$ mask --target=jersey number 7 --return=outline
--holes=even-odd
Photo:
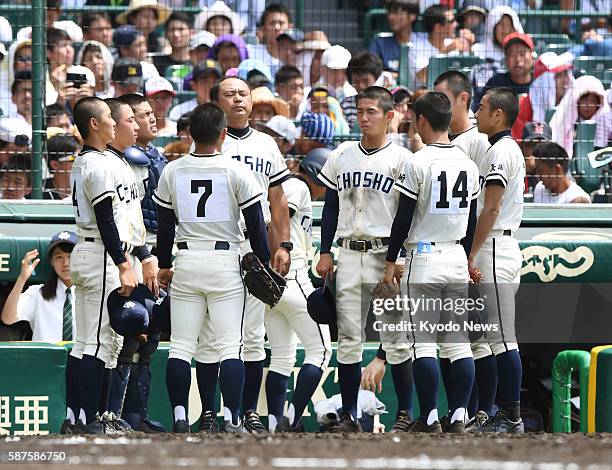
[[[191,192],[195,194],[199,193],[199,189],[203,186],[204,190],[198,201],[196,212],[197,217],[206,217],[206,203],[209,198],[212,194],[212,180],[191,180]]]

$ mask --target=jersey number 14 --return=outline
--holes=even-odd
[[[436,172],[432,172],[432,183],[430,213],[463,213],[469,211],[469,190],[471,183],[469,180],[467,171],[454,168],[449,168]]]

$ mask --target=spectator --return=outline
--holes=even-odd
[[[484,39],[485,27],[485,21],[488,13],[486,0],[463,0],[460,8],[458,12],[458,18],[461,28],[470,30],[474,35],[477,43]]]
[[[393,96],[394,102],[394,116],[389,124],[388,133],[389,140],[408,149],[407,133],[412,115],[411,111],[409,108],[409,103],[412,93],[405,86],[399,86],[390,90]]]
[[[571,160],[573,153],[575,124],[578,122],[592,120],[596,122],[595,148],[603,148],[608,146],[612,129],[605,121],[610,121],[610,109],[606,101],[606,93],[602,84],[596,77],[587,75],[575,80],[571,88],[569,88],[559,104],[556,111],[551,120],[550,125],[552,129],[552,140],[559,143],[565,150]]]
[[[108,48],[99,41],[90,40],[83,43],[76,56],[76,64],[85,66],[93,72],[96,85],[94,90],[95,96],[105,99],[114,95],[114,91],[111,84],[111,76],[114,62],[114,58]]]
[[[275,77],[275,89],[280,97],[288,103],[290,108],[289,115],[290,119],[298,119],[303,111],[304,101],[304,79],[302,74],[297,67],[288,65],[280,68]]]
[[[15,74],[15,79],[11,86],[11,98],[17,110],[17,118],[24,120],[30,127],[32,124],[32,75],[30,71],[20,71]]]
[[[612,0],[580,0],[579,7],[576,0],[559,0],[559,8],[562,10],[574,10],[579,9],[583,13],[595,13],[599,12],[610,13],[612,9]],[[574,32],[578,36],[580,32],[580,28],[585,29],[592,29],[598,26],[604,26],[603,21],[604,21],[603,17],[598,19],[592,19],[588,17],[583,17],[581,21],[581,27],[576,25],[576,20],[567,18],[562,18],[560,22],[560,28],[561,32],[573,34]]]
[[[79,99],[89,96],[94,96],[96,83],[94,74],[89,68],[78,65],[71,65],[66,70],[66,80],[70,77],[74,76],[78,76],[82,79],[79,81],[66,81],[59,90],[59,94],[57,103],[64,105],[67,111],[71,113],[74,106]]]
[[[398,134],[405,131],[405,136],[398,135],[397,137],[393,135],[389,137],[397,143],[409,149],[414,153],[426,146],[425,145],[416,130],[414,116],[414,105],[417,99],[428,91],[426,87],[422,87],[417,89],[414,93],[409,94],[405,108],[402,104],[406,98],[401,95],[396,98],[394,93],[394,103],[395,101],[394,112],[398,109],[404,113],[404,125],[398,124],[397,129]],[[389,127],[389,132],[394,131],[395,125],[394,120],[392,120]],[[400,106],[396,105],[400,102]]]
[[[348,124],[344,118],[341,107],[337,100],[329,95],[326,86],[322,85],[323,86],[316,86],[310,90],[308,97],[307,109],[315,113],[319,113],[327,115],[331,119],[334,126],[334,131],[335,135],[341,135],[348,134],[350,131]]]
[[[301,121],[301,137],[296,139],[295,148],[296,155],[305,155],[314,149],[319,148],[329,148],[333,145],[334,129],[334,125],[330,117],[325,114],[312,112],[307,111],[303,115]]]
[[[170,120],[178,122],[179,118],[185,114],[192,111],[197,105],[210,102],[210,91],[215,84],[216,80],[220,79],[223,75],[220,64],[212,59],[208,59],[204,62],[195,66],[192,73],[193,79],[191,86],[196,93],[195,98],[177,105],[170,112],[169,116]]]
[[[328,91],[331,96],[336,98],[340,102],[346,98],[358,94],[348,81],[346,72],[351,58],[351,53],[346,49],[339,45],[334,45],[323,52],[321,60],[322,68],[322,78],[324,83],[328,85]]]
[[[190,144],[179,140],[168,143],[164,148],[164,154],[169,162],[176,160],[189,152]]]
[[[243,40],[239,36],[233,35],[225,35],[217,38],[213,46],[208,53],[208,58],[218,61],[221,66],[224,75],[230,68],[237,68],[242,61],[249,58],[247,47]]]
[[[230,11],[237,13],[239,21],[238,26],[233,26],[234,32],[239,35],[243,31],[250,34],[255,32],[260,12],[264,11],[265,7],[265,0],[225,0],[221,2],[216,0],[199,0],[199,6],[218,13],[222,8],[216,4],[228,5],[227,6],[232,9]]]
[[[194,66],[199,63],[204,62],[208,56],[208,52],[213,46],[216,40],[216,37],[208,31],[199,31],[191,37],[190,46],[190,60],[192,65]]]
[[[506,36],[502,43],[505,53],[505,60],[507,72],[499,73],[495,74],[487,83],[483,90],[483,94],[474,98],[479,105],[481,98],[489,89],[499,87],[507,87],[512,89],[517,95],[528,94],[533,78],[534,54],[534,45],[530,36],[523,33],[514,32]]]
[[[65,108],[57,103],[46,107],[45,113],[46,115],[46,123],[47,127],[53,127],[60,128],[66,133],[72,134],[73,130],[73,126],[69,115]]]
[[[577,184],[567,176],[570,158],[563,147],[553,142],[546,142],[538,145],[534,148],[533,152],[535,159],[535,174],[540,180],[535,187],[533,195],[533,203],[539,203],[561,204],[576,203],[591,203],[590,196]]]
[[[177,135],[176,121],[171,120],[167,116],[173,99],[176,95],[171,83],[163,77],[156,77],[149,80],[145,84],[145,95],[153,110],[157,123],[157,137],[171,137]]]
[[[92,41],[96,41],[102,44],[108,48],[112,46],[113,33],[112,30],[112,24],[109,15],[103,11],[88,11],[83,14],[81,21],[83,32],[83,42]]]
[[[142,91],[144,83],[142,67],[141,66],[141,62],[136,59],[130,58],[120,58],[115,63],[112,71],[111,78],[114,89],[114,93],[116,97],[131,93],[138,93]]]
[[[24,153],[29,151],[32,133],[32,129],[30,125],[22,119],[14,118],[0,118],[0,166],[4,165],[12,155],[19,153]]]
[[[242,27],[239,15],[232,11],[223,1],[217,0],[211,6],[197,15],[194,24],[195,30],[206,30],[218,37],[229,34],[234,34],[238,35],[242,33]]]
[[[274,96],[272,92],[266,86],[253,89],[251,93],[252,101],[252,111],[249,119],[251,123],[257,122],[257,121],[265,123],[270,120],[273,116],[280,115],[285,117],[289,117],[289,105],[283,100]]]
[[[271,74],[271,71],[268,66],[258,59],[247,59],[241,62],[237,70],[237,76],[242,79],[248,82],[251,89],[261,86],[265,86],[273,90],[274,86],[274,79]]]
[[[410,76],[415,78],[409,82],[418,86],[427,85],[427,66],[431,57],[438,54],[447,54],[451,52],[469,52],[475,38],[472,32],[464,29],[459,32],[459,37],[456,37],[457,21],[452,9],[442,5],[432,5],[426,9],[422,19],[427,36],[418,36],[414,41],[410,52],[412,61],[415,65],[414,69],[409,69]]]
[[[67,86],[65,79],[65,71],[68,66],[73,64],[74,60],[74,50],[71,38],[65,31],[55,28],[48,28],[46,35],[47,44],[46,45],[46,54],[49,67],[46,89],[47,96],[51,101],[47,101],[48,104],[55,102],[58,98],[58,93],[62,91],[62,88]]]
[[[275,115],[266,122],[257,122],[253,123],[253,127],[258,130],[268,134],[274,138],[282,155],[284,156],[289,168],[291,172],[298,163],[295,163],[296,158],[290,158],[289,154],[292,150],[295,144],[297,135],[297,130],[292,120],[282,115]]]
[[[3,117],[16,117],[18,114],[16,107],[12,100],[11,91],[11,86],[14,81],[16,73],[23,71],[30,71],[32,67],[32,53],[31,40],[27,39],[22,41],[16,41],[11,44],[8,51],[7,63],[3,63],[2,72],[0,76],[0,108]],[[57,95],[51,97],[47,97],[47,104],[54,103],[57,98]]]
[[[304,34],[302,31],[294,29],[288,29],[280,34],[276,39],[277,46],[279,50],[279,53],[278,57],[281,65],[296,65],[297,57],[297,47],[299,43],[303,42]]]
[[[189,132],[189,121],[191,113],[190,111],[179,118],[177,122],[177,135],[182,143],[186,144],[188,148],[192,145],[193,141]]]
[[[544,122],[529,122],[524,125],[521,141],[519,141],[525,161],[527,188],[527,192],[532,194],[538,180],[535,174],[535,159],[533,152],[535,147],[544,142],[550,142],[552,138],[552,131],[549,125]]]
[[[19,200],[24,200],[28,198],[31,193],[31,154],[21,154],[17,153],[9,156],[8,160],[4,163],[0,169],[0,185],[1,195],[0,199]]]
[[[12,27],[8,19],[4,16],[0,16],[0,43],[10,43],[13,39],[13,34]]]
[[[415,40],[418,35],[424,34],[411,31],[419,13],[419,4],[418,0],[392,0],[387,3],[387,18],[392,35],[388,36],[378,36],[374,38],[370,44],[369,50],[381,59],[385,69],[393,72],[399,75],[400,53],[401,45]]]
[[[77,138],[70,134],[57,134],[49,139],[47,143],[47,162],[52,178],[47,181],[43,190],[43,199],[59,200],[69,198],[71,194],[70,179],[70,173],[73,163],[81,148]]]
[[[46,24],[51,25],[55,28],[65,31],[69,35],[72,42],[81,43],[83,40],[83,33],[80,27],[73,20],[59,20],[61,13],[61,0],[46,0]],[[27,26],[17,31],[16,40],[31,39],[32,35],[32,26]]]
[[[271,3],[266,7],[261,16],[259,28],[257,34],[260,44],[248,46],[249,50],[249,56],[261,60],[270,67],[273,74],[277,72],[281,65],[280,56],[280,51],[276,40],[279,35],[288,30],[291,26],[291,19],[289,10],[285,5],[278,3]]]
[[[521,138],[524,125],[528,122],[547,122],[547,112],[556,108],[574,79],[571,74],[573,59],[571,52],[558,55],[552,52],[546,52],[539,57],[535,63],[534,70],[534,79],[529,89],[529,93],[519,98],[519,114],[512,128],[512,135],[517,140]]]
[[[161,48],[155,30],[159,26],[164,23],[170,15],[170,10],[164,5],[160,4],[155,0],[131,0],[128,9],[116,17],[117,23],[121,25],[127,24],[132,25],[144,35],[147,48],[150,52],[159,52]],[[115,44],[117,45],[116,39]]]
[[[582,56],[612,56],[612,13],[607,19],[607,28],[602,32],[592,29],[585,32],[582,36],[582,43],[575,46],[571,49],[572,54],[577,57]]]
[[[70,341],[76,338],[76,327],[74,311],[74,292],[70,272],[70,259],[72,251],[77,242],[76,233],[65,231],[53,235],[47,249],[47,259],[51,267],[51,272],[43,284],[30,286],[26,291],[21,293],[40,262],[38,250],[35,249],[27,252],[22,260],[20,273],[3,307],[1,316],[2,322],[8,325],[24,320],[29,323],[33,333],[31,340],[49,342]]]
[[[321,76],[321,60],[323,52],[332,46],[331,45],[324,31],[312,31],[304,34],[304,41],[297,45],[298,56],[297,59],[297,66],[303,75],[304,81],[304,85],[308,87],[318,82]]]
[[[192,34],[192,20],[190,16],[185,13],[177,12],[170,15],[165,23],[165,35],[171,47],[171,52],[167,55],[154,56],[154,64],[161,76],[164,76],[168,66],[181,65],[186,65],[190,64],[190,41]]]
[[[119,58],[132,58],[140,61],[143,76],[145,80],[159,75],[155,66],[147,61],[147,45],[144,35],[132,25],[125,25],[117,28],[113,36],[113,40],[119,52]]]

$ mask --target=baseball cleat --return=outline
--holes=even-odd
[[[265,426],[263,425],[257,412],[253,410],[247,410],[245,413],[243,423],[244,421],[244,427],[247,432],[254,434],[263,434],[268,432]]]
[[[218,427],[215,414],[213,411],[207,410],[209,411],[203,411],[199,419],[199,423],[198,427],[197,432],[206,433],[214,433],[218,432]]]
[[[305,431],[301,418],[295,425],[291,425],[288,417],[283,416],[277,426],[275,432],[278,433],[301,433],[305,432]]]
[[[449,423],[444,427],[443,428],[443,432],[447,433],[456,434],[465,434],[466,432],[466,427],[464,422],[460,420],[456,420],[455,422]]]
[[[524,425],[522,419],[520,418],[516,421],[512,421],[503,410],[499,410],[496,415],[490,418],[480,427],[474,428],[472,432],[485,433],[524,433]]]
[[[172,433],[190,433],[190,428],[189,424],[187,420],[178,420],[174,422],[173,429]]]
[[[339,421],[330,425],[328,431],[332,433],[358,433],[363,432],[360,423],[353,418],[351,414],[345,414]]]
[[[404,432],[408,432],[410,427],[412,423],[410,415],[407,410],[399,410],[396,417],[396,421],[391,430],[392,433]]]
[[[167,432],[166,428],[162,423],[148,419],[143,419],[140,423],[138,430],[145,433],[163,433]]]
[[[442,433],[442,429],[439,421],[435,421],[429,425],[419,419],[414,421],[410,427],[409,432],[418,433]]]
[[[247,433],[247,431],[244,426],[240,423],[236,425],[234,425],[231,421],[227,420],[225,420],[220,430],[221,433],[228,433],[243,434]]]
[[[132,430],[130,425],[126,421],[122,419],[117,417],[114,413],[110,412],[104,412],[101,419],[105,425],[107,434],[127,434]]]
[[[478,428],[484,425],[484,424],[489,418],[489,414],[484,411],[478,411],[474,417],[466,424],[466,432],[474,432]]]
[[[107,427],[103,421],[96,415],[96,419],[92,423],[85,425],[80,420],[75,424],[74,434],[85,434],[94,435],[109,434]]]
[[[64,434],[66,435],[71,434],[75,434],[76,432],[75,427],[76,429],[76,424],[72,424],[70,419],[66,418],[63,422],[60,430],[60,434]]]

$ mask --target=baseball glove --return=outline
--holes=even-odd
[[[381,280],[374,288],[372,292],[372,297],[375,299],[394,299],[398,294],[395,288],[391,285]]]
[[[285,279],[269,267],[263,264],[254,253],[250,252],[243,256],[241,264],[244,275],[244,281],[250,294],[254,296],[271,307],[274,307],[280,300],[286,285]]]

